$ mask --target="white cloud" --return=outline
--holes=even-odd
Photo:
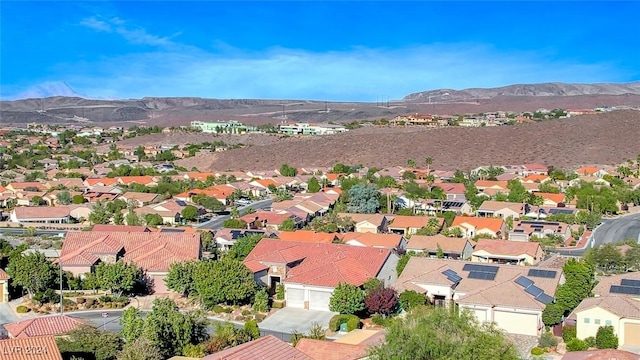
[[[175,34],[171,37],[162,37],[150,34],[144,29],[145,28],[133,26],[126,21],[116,17],[105,20],[95,16],[81,20],[80,25],[102,32],[114,33],[118,34],[130,43],[139,45],[162,46],[166,47],[178,45],[171,40],[171,38],[179,35],[181,33]]]

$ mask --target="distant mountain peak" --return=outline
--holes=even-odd
[[[459,90],[445,89],[439,89],[414,93],[405,96],[403,100],[408,101],[424,100],[433,101],[462,100],[485,99],[490,99],[499,96],[533,96],[537,97],[546,96],[568,96],[591,95],[623,95],[627,94],[640,95],[640,81],[626,83],[609,83],[577,84],[554,82],[530,84],[517,84],[492,88],[471,88]]]
[[[15,97],[15,100],[24,99],[43,98],[60,96],[69,97],[75,97],[88,99],[90,97],[76,92],[66,81],[53,81],[39,84],[32,87]]]

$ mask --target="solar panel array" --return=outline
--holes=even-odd
[[[545,305],[554,301],[553,297],[547,294],[540,288],[534,285],[534,281],[524,276],[519,276],[514,282],[524,288],[525,292],[533,296],[535,300],[545,304]]]
[[[495,266],[488,265],[472,264],[465,264],[463,267],[463,271],[469,271],[468,278],[473,279],[494,280],[497,274],[499,267]]]
[[[610,290],[611,293],[623,294],[634,295],[640,295],[640,280],[630,279],[622,279],[619,285],[611,285]]]
[[[442,272],[451,282],[458,284],[462,279],[462,277],[461,277],[454,271],[450,269],[448,269]]]
[[[528,273],[528,276],[534,277],[547,278],[555,278],[558,272],[549,270],[534,269],[530,269]]]

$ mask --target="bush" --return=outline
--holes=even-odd
[[[399,295],[399,301],[403,310],[408,311],[418,306],[425,305],[427,302],[427,297],[424,295],[412,290],[406,290]]]
[[[576,338],[577,334],[576,327],[571,325],[567,325],[563,327],[562,333],[562,337],[564,341],[564,342],[568,342],[573,339]]]
[[[332,331],[338,331],[341,324],[346,323],[347,325],[347,330],[350,331],[360,327],[360,320],[357,316],[353,315],[348,315],[338,314],[331,318],[329,325],[329,329]]]
[[[213,308],[213,311],[217,314],[224,312],[224,308],[223,307],[219,305],[215,305]]]
[[[222,313],[223,312],[228,314],[233,312],[233,309],[230,307],[223,307]]]
[[[584,341],[588,348],[591,348],[596,347],[596,341],[595,337],[589,337],[585,339],[584,340]]]
[[[544,349],[543,349],[539,347],[535,347],[531,349],[531,355],[538,356],[543,355],[545,353]]]
[[[25,306],[21,305],[16,307],[16,312],[22,314],[22,313],[26,313],[30,311],[31,309]]]
[[[572,338],[574,339],[569,340],[566,344],[567,351],[584,351],[588,349],[588,346],[585,341],[576,338]]]
[[[544,348],[551,348],[557,346],[558,342],[557,338],[554,336],[552,332],[546,332],[544,333],[543,333],[539,340],[539,347]]]
[[[267,316],[263,314],[259,314],[259,313],[254,315],[256,321],[259,322],[263,321],[266,317]]]
[[[112,301],[112,298],[110,296],[106,295],[103,295],[98,298],[101,302],[108,303]]]
[[[284,300],[285,296],[284,285],[282,284],[278,284],[276,287],[276,300]]]
[[[609,325],[608,326],[600,327],[597,332],[595,340],[596,340],[596,347],[599,349],[617,349],[618,345],[618,338],[615,334],[613,326]]]
[[[32,300],[41,305],[43,304],[55,302],[58,300],[58,296],[53,289],[47,289],[46,291],[42,292],[37,292],[33,295]]]
[[[78,297],[76,300],[77,304],[82,304],[86,302],[86,299],[82,297]]]
[[[244,316],[248,316],[252,314],[253,313],[249,310],[244,310],[240,313]]]
[[[373,323],[377,325],[386,327],[390,325],[391,323],[391,318],[385,318],[382,316],[378,314],[377,314],[371,317],[372,323]]]
[[[244,331],[248,333],[251,337],[252,339],[256,339],[260,337],[260,330],[255,320],[249,320],[251,321],[247,321],[244,325]]]
[[[95,303],[95,299],[93,298],[87,298],[85,304],[88,307],[90,307],[94,305]]]
[[[260,312],[267,312],[268,308],[269,296],[266,290],[266,289],[263,288],[256,292],[254,299],[253,309]]]
[[[272,308],[276,309],[280,309],[284,307],[282,301],[274,301],[272,304]]]

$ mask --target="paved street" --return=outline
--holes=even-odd
[[[292,333],[295,331],[302,333],[308,333],[315,322],[324,328],[328,328],[329,322],[330,320],[336,313],[325,311],[308,310],[296,308],[285,307],[272,314],[259,324],[260,329],[265,330],[269,330],[287,333]]]
[[[221,228],[224,221],[230,217],[229,215],[223,215],[215,218],[207,222],[193,226],[196,228],[201,229],[212,229],[216,230]],[[270,208],[272,205],[274,199],[264,199],[245,206],[239,207],[237,208],[241,215],[249,209],[256,209],[254,210]]]

